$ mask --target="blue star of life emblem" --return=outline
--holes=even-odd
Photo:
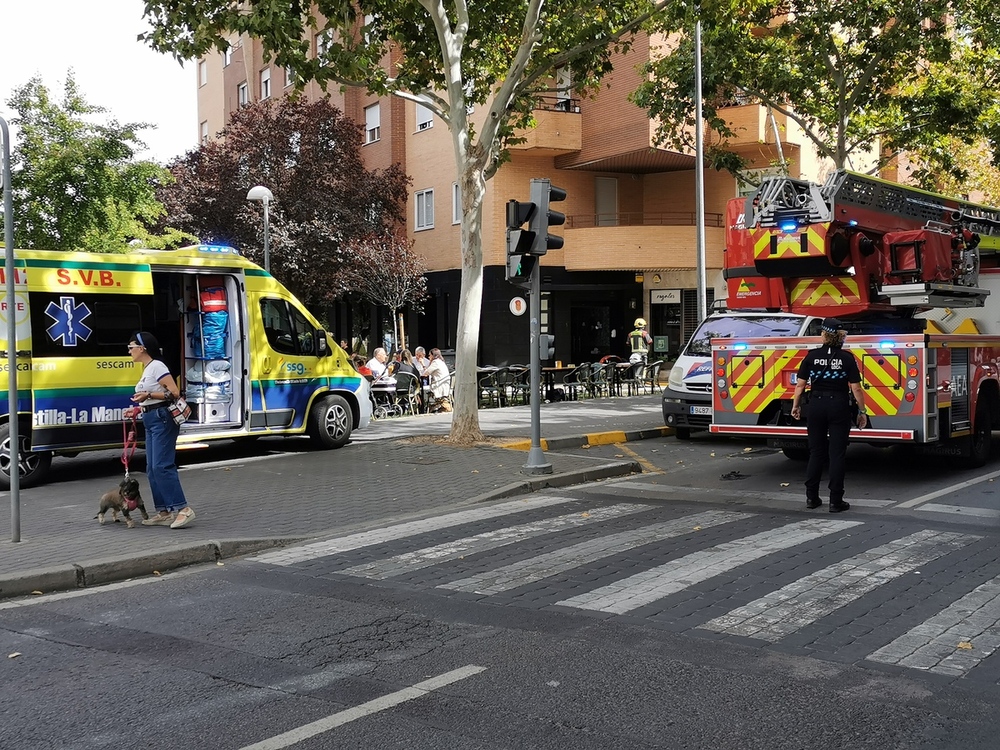
[[[92,329],[83,322],[92,313],[84,303],[77,303],[74,297],[64,296],[59,299],[58,305],[54,302],[50,302],[45,311],[46,315],[55,321],[47,330],[47,334],[54,343],[61,338],[63,346],[71,347],[76,346],[79,341],[87,341],[92,333]]]

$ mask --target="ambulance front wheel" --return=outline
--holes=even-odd
[[[314,404],[309,414],[308,433],[314,445],[320,448],[327,449],[339,448],[346,444],[350,438],[353,421],[353,416],[349,405],[343,397],[334,395],[326,397]]]
[[[32,452],[27,434],[22,427],[18,435],[20,463],[20,479],[19,486],[25,488],[38,484],[47,473],[51,465],[52,457],[51,452]],[[8,422],[0,425],[0,489],[6,490],[10,488],[10,480],[12,468],[10,430]]]

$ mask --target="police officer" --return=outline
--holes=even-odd
[[[799,367],[791,414],[796,421],[801,418],[801,397],[808,383],[811,392],[807,422],[809,457],[805,486],[807,507],[813,509],[822,505],[819,488],[824,462],[829,458],[830,513],[847,511],[850,506],[844,499],[845,458],[852,418],[852,408],[849,396],[853,392],[859,410],[857,420],[858,426],[863,428],[867,422],[861,379],[857,361],[853,354],[842,349],[846,334],[837,318],[826,318],[821,325],[823,345],[808,352]]]

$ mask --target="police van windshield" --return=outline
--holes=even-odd
[[[742,338],[788,336],[799,335],[802,323],[802,318],[761,315],[752,317],[732,317],[706,318],[692,336],[683,354],[694,357],[711,357],[711,338]]]

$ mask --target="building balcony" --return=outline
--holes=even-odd
[[[536,127],[532,129],[517,131],[516,135],[525,139],[523,143],[510,146],[511,150],[528,152],[532,155],[547,156],[557,156],[579,151],[582,147],[582,118],[580,113],[579,100],[565,99],[547,101],[543,97],[534,111]]]
[[[696,227],[691,225],[652,224],[605,226],[594,226],[587,228],[567,228],[563,233],[565,244],[562,250],[549,252],[542,261],[544,265],[563,265],[568,271],[677,269],[697,267],[697,248]],[[723,268],[724,230],[720,221],[718,226],[706,226],[706,268]]]

